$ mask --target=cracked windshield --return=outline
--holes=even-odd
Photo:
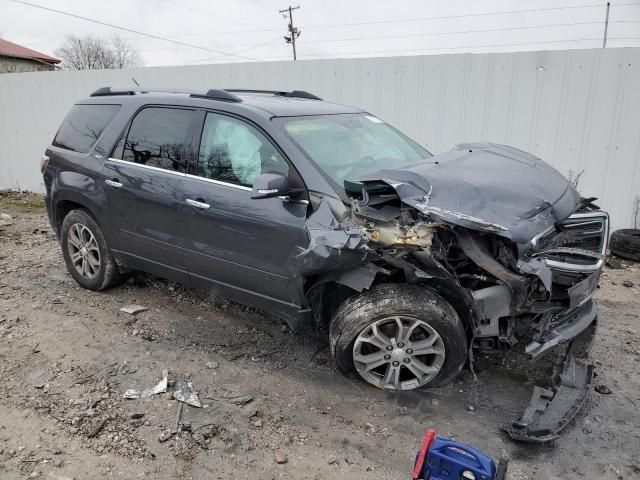
[[[346,179],[353,179],[365,174],[385,169],[399,168],[430,157],[431,153],[406,136],[376,117],[368,114],[340,114],[308,117],[295,117],[284,121],[284,129],[288,134],[326,175],[341,187]]]

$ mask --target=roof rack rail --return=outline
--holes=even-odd
[[[224,89],[228,92],[243,93],[253,93],[272,94],[278,96],[309,99],[318,100],[322,100],[321,98],[313,94],[306,91],[301,90],[285,91],[261,90],[251,89]]]
[[[185,89],[165,87],[141,87],[137,88],[127,87],[102,87],[91,93],[90,97],[125,95],[132,95],[150,93],[171,93],[186,94],[196,98],[205,98],[233,102],[241,102],[242,100],[237,96],[224,90],[218,89],[211,89],[204,91],[200,91],[189,89]]]

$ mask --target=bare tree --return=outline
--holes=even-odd
[[[143,65],[139,52],[118,35],[108,39],[91,36],[79,37],[69,34],[61,46],[54,53],[63,60],[62,67],[71,70],[131,68]]]

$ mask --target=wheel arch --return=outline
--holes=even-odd
[[[366,270],[370,272],[369,277],[364,270],[360,273],[366,277],[364,284],[353,283],[351,275],[344,275],[353,271],[325,274],[315,279],[306,291],[307,302],[312,307],[314,323],[319,326],[328,326],[331,319],[341,304],[348,299],[377,285],[388,283],[412,285],[417,285],[408,282],[402,273],[398,274],[382,274],[382,270]],[[451,305],[458,315],[463,324],[468,340],[472,339],[477,323],[474,312],[473,298],[470,292],[451,281],[435,278],[431,278],[416,284],[440,296]]]
[[[69,212],[76,209],[82,209],[88,212],[99,225],[97,212],[99,211],[99,207],[86,197],[72,192],[59,192],[55,197],[53,204],[53,226],[59,238],[60,235],[60,229],[64,220],[64,219]]]

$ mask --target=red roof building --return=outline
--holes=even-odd
[[[54,70],[56,64],[60,64],[61,60],[0,38],[0,73],[14,73],[25,72]]]

